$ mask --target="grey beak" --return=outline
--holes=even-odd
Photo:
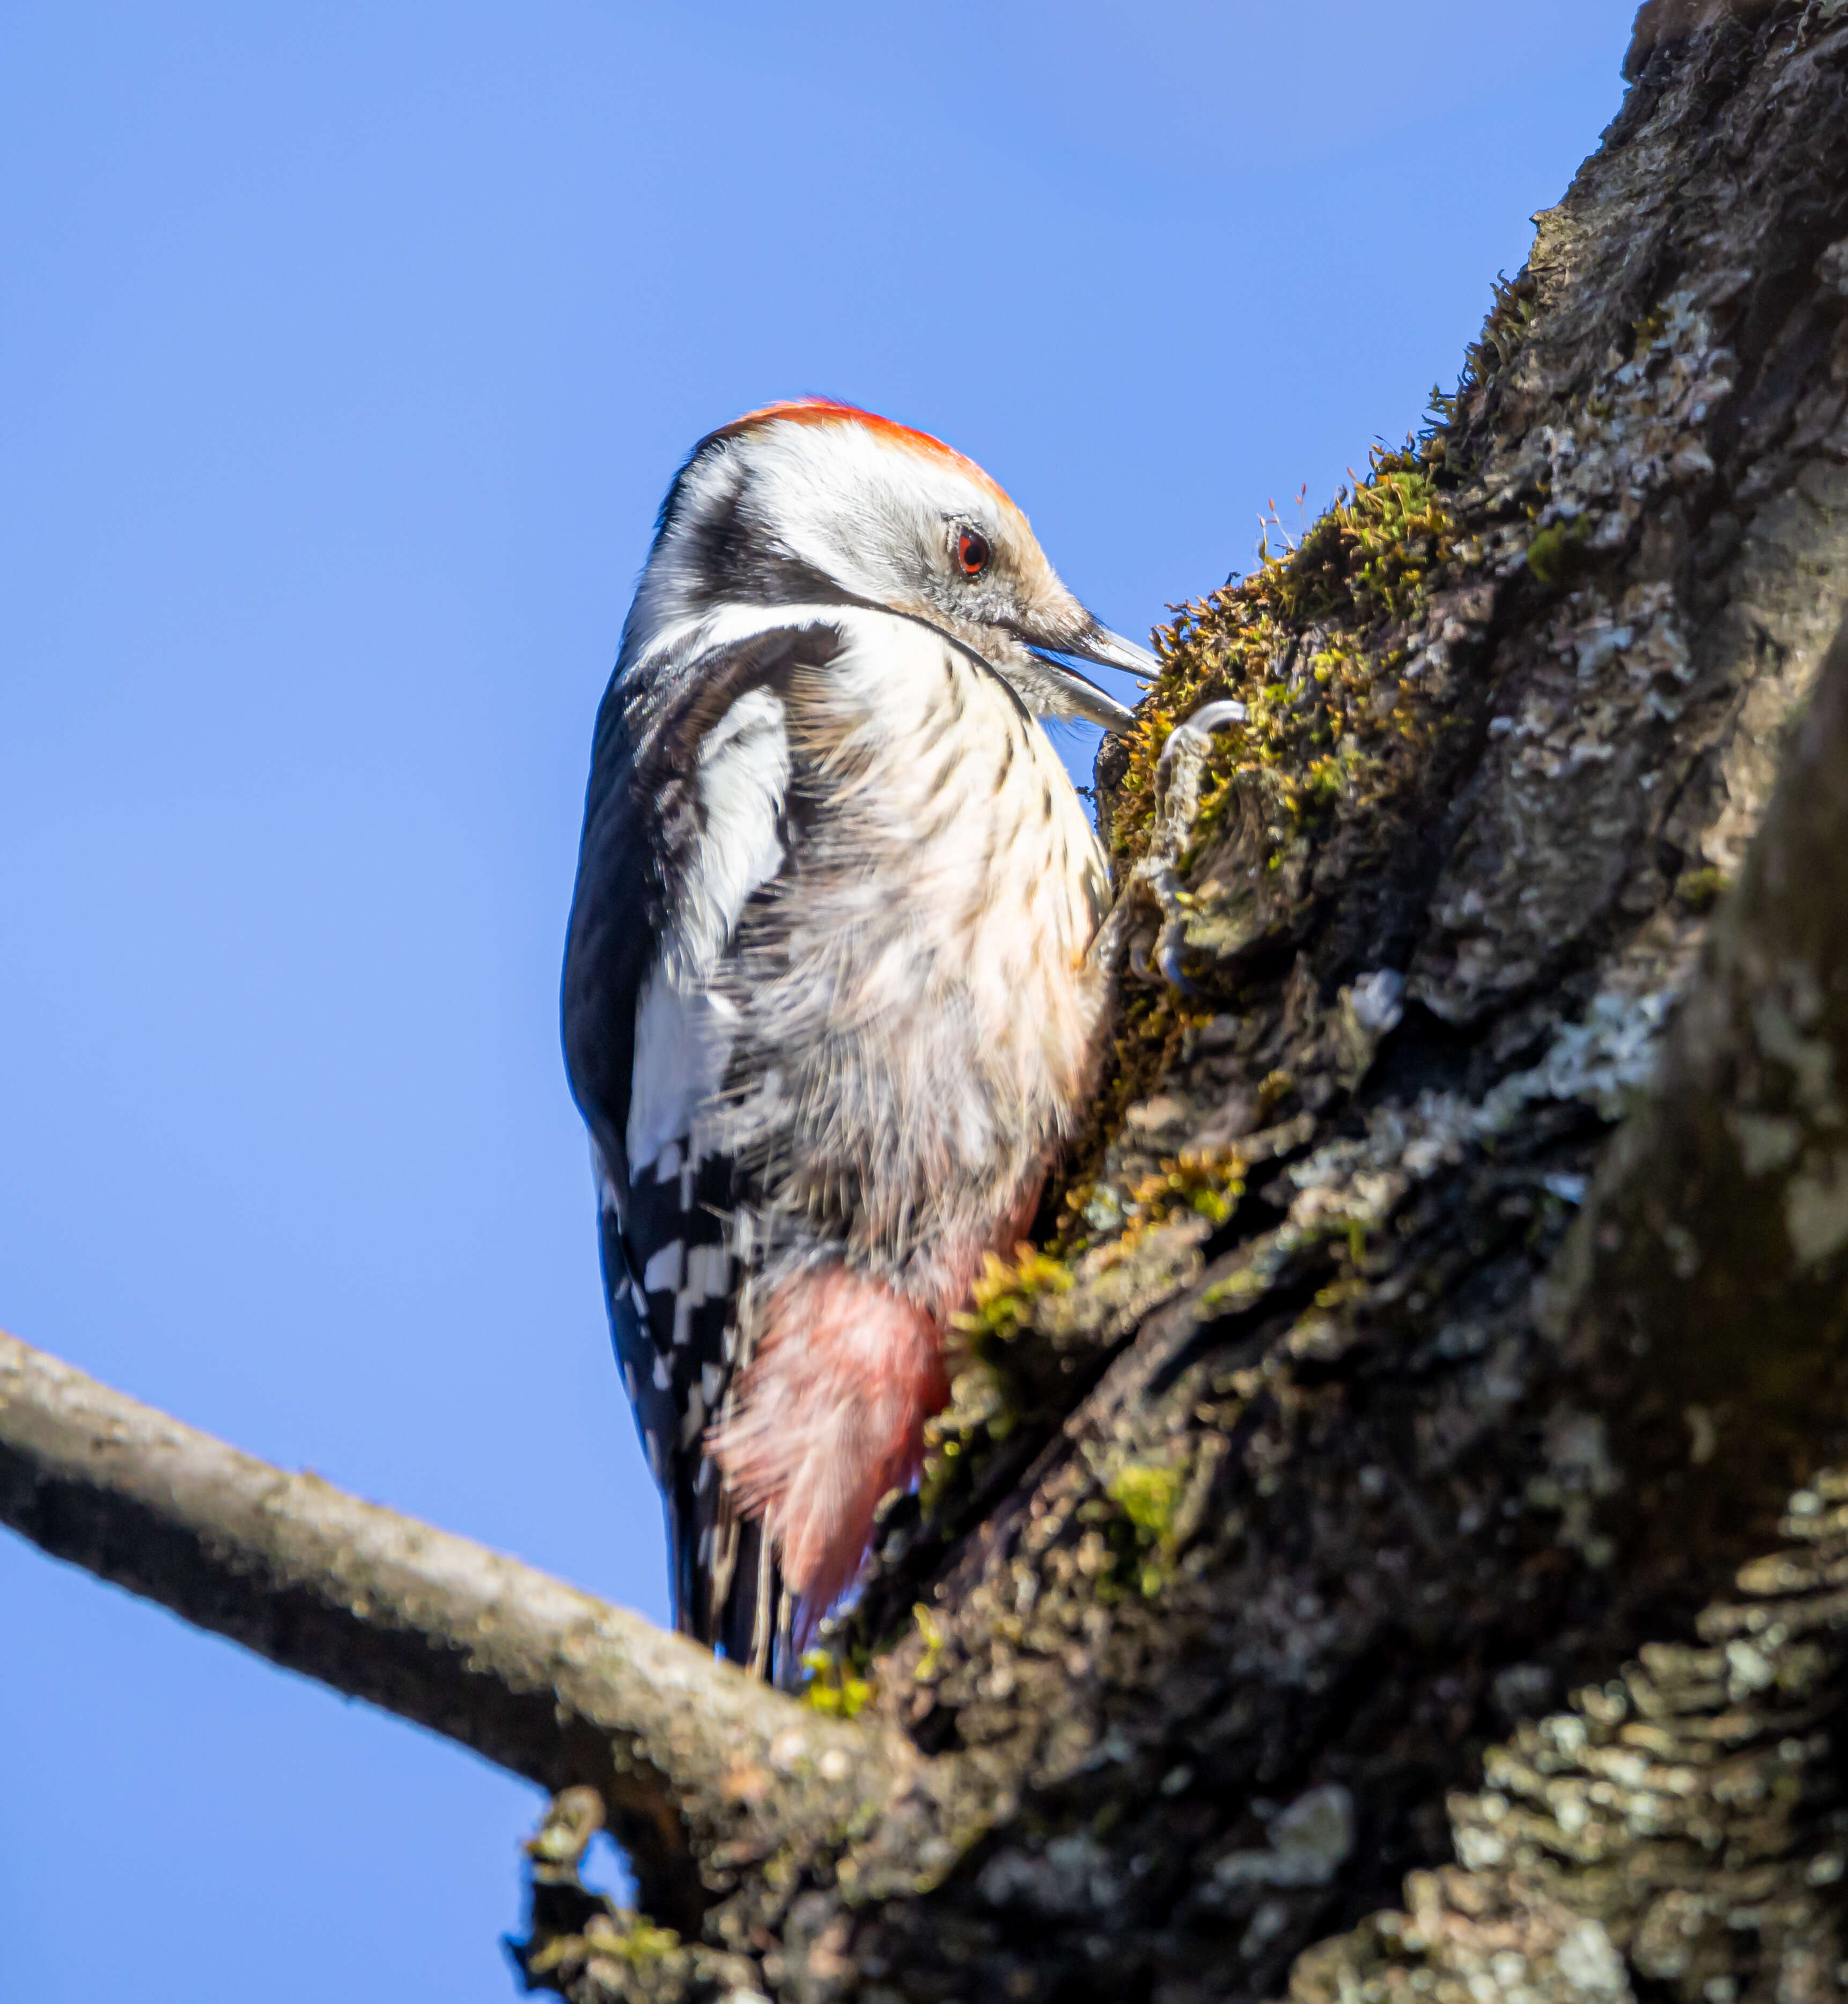
[[[1113,734],[1123,735],[1133,723],[1133,713],[1063,660],[1035,648],[1034,651],[1076,712]],[[1142,678],[1151,679],[1159,672],[1159,663],[1152,653],[1093,622],[1079,639],[1060,646],[1059,653],[1124,671]]]
[[[1159,674],[1160,663],[1152,652],[1095,623],[1085,642],[1068,650],[1086,660],[1101,664],[1117,667],[1148,681]]]

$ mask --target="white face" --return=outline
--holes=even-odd
[[[742,595],[773,602],[858,601],[924,621],[967,646],[1005,676],[1034,713],[1126,728],[1129,713],[1071,667],[1044,658],[1041,650],[1152,674],[1154,657],[1102,628],[1057,579],[1019,508],[970,463],[932,441],[879,420],[831,415],[750,420],[706,445],[683,473],[637,602],[660,594],[690,613],[705,603]]]

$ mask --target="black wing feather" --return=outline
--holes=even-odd
[[[601,1216],[602,1267],[613,1340],[650,1468],[663,1492],[677,1625],[735,1659],[764,1664],[766,1642],[782,1597],[781,1582],[756,1525],[736,1522],[703,1451],[704,1427],[718,1410],[735,1366],[738,1263],[724,1252],[738,1193],[733,1164],[711,1157],[693,1174],[675,1165],[665,1176],[629,1164],[625,1146],[633,1074],[637,1004],[667,933],[676,879],[703,833],[698,794],[698,748],[705,733],[746,689],[779,679],[795,662],[824,663],[840,643],[833,629],[801,624],[686,658],[651,660],[644,674],[619,667],[600,705],[564,970],[561,1012],[567,1074],[612,1189]]]

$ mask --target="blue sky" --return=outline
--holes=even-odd
[[[810,391],[857,401],[948,437],[1011,489],[1069,583],[1111,625],[1134,635],[1250,560],[1259,510],[1307,485],[1312,506],[1454,377],[1490,294],[1618,103],[1627,0],[1495,9],[1456,0],[910,8],[589,4],[61,4],[0,12],[0,1325],[254,1451],[467,1532],[659,1617],[666,1606],[658,1515],[606,1347],[584,1147],[556,1054],[556,977],[592,718],[661,489],[694,437],[745,407]],[[0,1535],[0,1993],[12,2004],[247,2004],[255,1969],[272,2004],[510,1996],[493,1937],[517,1921],[515,1844],[536,1813],[531,1791],[433,1739],[279,1673]]]

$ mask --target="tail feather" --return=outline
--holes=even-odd
[[[689,1487],[670,1512],[675,1619],[678,1629],[758,1676],[787,1683],[794,1673],[794,1653],[790,1646],[791,1616],[783,1571],[763,1523],[741,1517],[732,1499],[714,1479],[702,1496]]]
[[[800,1652],[864,1564],[879,1500],[914,1480],[922,1466],[924,1421],[949,1402],[942,1318],[965,1295],[980,1252],[947,1267],[928,1304],[842,1263],[816,1264],[774,1284],[766,1299],[754,1302],[749,1276],[731,1301],[724,1392],[697,1459],[680,1463],[669,1509],[678,1624],[681,1629],[759,1676],[791,1685],[798,1678]],[[1043,1178],[1036,1174],[1008,1207],[991,1243],[1012,1249],[1033,1214]]]
[[[727,1581],[713,1580],[709,1610],[713,1632],[708,1639],[728,1658],[760,1676],[769,1677],[774,1663],[778,1610],[783,1591],[780,1568],[760,1524],[740,1522],[736,1543],[735,1561]]]

